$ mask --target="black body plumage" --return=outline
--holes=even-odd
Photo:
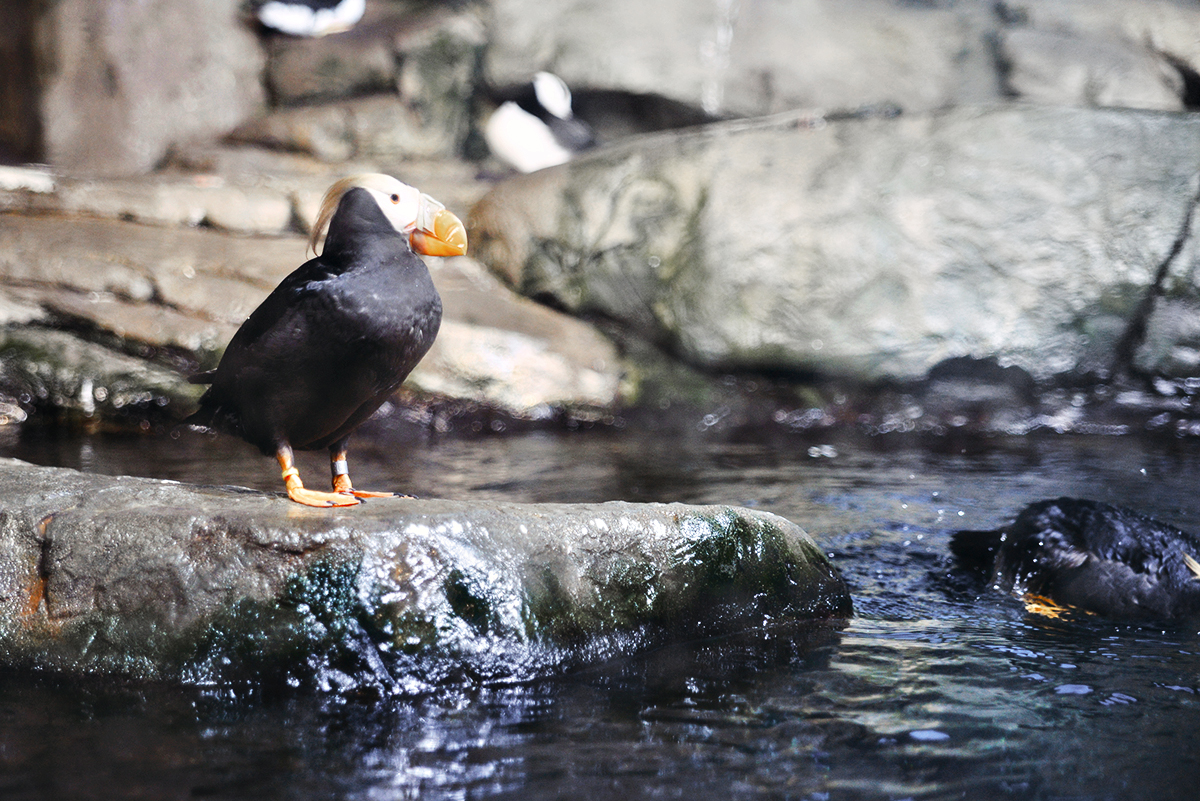
[[[1091,500],[1061,498],[1034,503],[1024,508],[1010,525],[994,531],[959,531],[952,536],[951,549],[962,565],[981,573],[998,589],[1020,595],[1030,594],[1116,619],[1155,619],[1200,616],[1200,563],[1200,538],[1130,510]]]
[[[341,442],[385,402],[433,344],[440,325],[442,305],[426,265],[411,249],[408,238],[393,227],[368,191],[357,187],[346,192],[332,217],[322,254],[307,262],[285,278],[243,324],[228,345],[217,368],[195,379],[210,384],[190,422],[240,436],[271,456],[281,444],[307,450],[327,448]]]

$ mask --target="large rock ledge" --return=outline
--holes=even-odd
[[[775,515],[731,507],[646,504],[477,504],[441,500],[385,499],[347,510],[308,509],[275,495],[231,487],[202,487],[140,478],[100,476],[3,460],[0,469],[0,663],[22,668],[207,683],[249,678],[346,690],[370,687],[389,692],[419,692],[444,683],[527,680],[679,639],[729,632],[774,622],[847,618],[852,606],[845,584],[811,539],[800,528]]]

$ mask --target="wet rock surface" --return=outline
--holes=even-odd
[[[729,507],[612,503],[589,505],[472,503],[395,498],[340,512],[299,507],[280,496],[231,487],[202,487],[144,479],[89,475],[6,460],[0,466],[0,598],[0,657],[10,666],[37,667],[72,673],[113,673],[148,679],[203,682],[253,676],[264,681],[315,682],[328,687],[372,686],[388,692],[417,692],[445,682],[517,680],[547,675],[663,643],[788,621],[837,620],[852,613],[846,586],[814,543],[794,524],[773,515]]]

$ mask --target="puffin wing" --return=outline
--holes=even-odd
[[[274,328],[309,296],[319,293],[321,284],[336,274],[321,262],[321,258],[314,258],[302,265],[286,277],[250,315],[235,334],[227,347],[226,352],[249,348],[265,334]]]

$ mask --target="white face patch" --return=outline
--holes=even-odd
[[[408,234],[417,226],[422,204],[422,196],[419,191],[388,176],[379,175],[378,177],[387,181],[372,181],[359,184],[372,194],[385,216],[397,231]]]
[[[324,197],[310,237],[309,248],[315,252],[317,243],[324,234],[344,194],[352,188],[362,188],[368,191],[392,226],[401,233],[409,233],[417,226],[421,216],[425,196],[416,189],[384,174],[372,173],[352,177],[337,182],[328,191]]]
[[[533,79],[534,92],[538,103],[550,113],[561,119],[569,119],[573,117],[571,92],[564,81],[554,74],[547,72],[537,72]]]

